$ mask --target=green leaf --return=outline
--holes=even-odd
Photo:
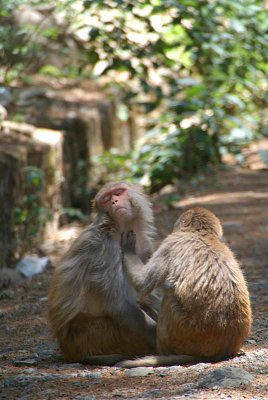
[[[57,67],[53,65],[44,65],[44,66],[40,68],[39,73],[45,75],[56,77],[60,77],[62,75],[62,71]]]

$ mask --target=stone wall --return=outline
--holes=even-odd
[[[56,88],[41,86],[28,89],[17,89],[12,93],[16,98],[16,104],[12,110],[12,114],[20,113],[24,115],[27,122],[41,127],[63,131],[63,175],[62,196],[63,206],[78,208],[87,214],[90,210],[90,204],[91,190],[100,175],[98,165],[92,162],[93,157],[100,156],[106,151],[114,147],[122,151],[129,150],[133,145],[136,133],[134,122],[130,115],[125,121],[118,117],[116,100],[110,100],[108,95],[95,86],[88,85],[80,89],[74,85],[67,88]]]
[[[0,219],[0,267],[9,267],[35,244],[39,244],[43,240],[54,233],[57,228],[61,204],[62,156],[62,132],[39,128],[26,124],[20,124],[5,120],[0,127],[0,202],[1,206]]]

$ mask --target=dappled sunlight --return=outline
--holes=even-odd
[[[19,309],[19,305],[17,304],[12,303],[8,302],[1,302],[0,313],[0,317],[4,317],[2,316],[7,315],[15,312]]]
[[[245,192],[232,192],[216,193],[202,196],[198,196],[190,197],[174,203],[172,204],[176,207],[182,207],[191,206],[197,203],[200,204],[208,204],[231,203],[238,203],[245,200],[250,199],[261,199],[268,198],[268,192],[243,191]]]
[[[81,231],[81,227],[77,225],[73,226],[68,225],[63,227],[58,231],[57,236],[57,240],[62,242],[69,241],[75,239],[79,235]]]
[[[47,143],[52,145],[56,145],[56,144],[61,142],[62,138],[62,133],[58,131],[48,129],[36,128],[33,133],[33,137],[34,139],[43,143]]]
[[[56,243],[65,245],[67,243],[74,240],[74,239],[78,237],[81,232],[82,228],[84,227],[75,222],[71,224],[65,225],[61,227],[51,234],[44,244],[52,246],[56,245]]]

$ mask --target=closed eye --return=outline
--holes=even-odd
[[[101,202],[104,204],[110,201],[111,197],[111,195],[109,194],[104,195],[101,199]]]
[[[127,189],[117,189],[112,193],[116,196],[119,196]]]

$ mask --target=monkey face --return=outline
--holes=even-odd
[[[98,200],[99,208],[106,212],[108,212],[111,217],[118,221],[130,219],[134,217],[129,195],[129,190],[126,184],[120,184],[108,189],[102,193]]]

